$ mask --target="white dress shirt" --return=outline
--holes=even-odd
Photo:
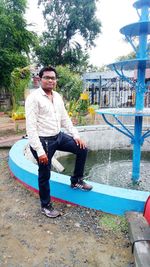
[[[71,120],[69,117],[64,105],[61,95],[55,91],[52,91],[52,100],[50,100],[48,96],[42,88],[37,89],[27,97],[25,105],[26,119],[26,129],[29,140],[29,143],[32,147],[37,152],[38,156],[45,154],[45,152],[40,141],[39,136],[47,137],[49,136],[53,136],[57,135],[60,131],[62,126],[66,130],[68,134],[75,138],[79,138],[79,134],[77,130],[73,125]]]

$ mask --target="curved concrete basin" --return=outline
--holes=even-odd
[[[70,177],[56,172],[52,172],[51,177],[51,194],[53,198],[75,204],[94,209],[109,213],[118,215],[122,215],[128,211],[137,211],[142,212],[144,208],[144,204],[150,193],[150,192],[139,191],[110,186],[97,183],[93,182],[88,182],[93,185],[93,190],[89,192],[85,192],[80,190],[72,190],[70,187]],[[14,144],[10,150],[9,155],[9,167],[14,177],[28,188],[38,193],[38,180],[37,176],[38,170],[38,166],[24,156],[24,149],[28,143],[28,139],[22,139]]]

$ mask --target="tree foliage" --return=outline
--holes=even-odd
[[[118,57],[116,60],[117,61],[130,60],[135,58],[136,56],[135,52],[132,52],[128,54],[127,55]]]
[[[12,107],[14,111],[18,108],[20,100],[24,100],[24,93],[26,88],[29,83],[30,79],[30,69],[28,65],[27,67],[21,68],[15,68],[11,74],[11,85],[12,103]]]
[[[50,64],[55,65],[64,65],[68,64],[71,68],[76,70],[76,67],[86,66],[88,61],[88,57],[87,48],[94,46],[94,41],[100,32],[101,24],[97,19],[95,14],[96,10],[96,0],[50,0],[52,1],[39,0],[39,4],[44,6],[44,10],[43,14],[47,25],[47,31],[42,34],[41,43],[37,49],[37,54],[41,63],[44,65]]]
[[[2,87],[9,88],[11,81],[11,77],[10,79],[11,73],[15,67],[25,67],[28,63],[28,56],[30,49],[30,45],[34,44],[35,37],[34,33],[27,30],[27,25],[26,21],[23,16],[25,12],[26,6],[26,0],[1,0],[0,3],[0,77],[0,88]]]
[[[66,101],[70,101],[74,99],[78,99],[80,95],[83,90],[83,84],[80,75],[76,74],[71,71],[70,70],[67,66],[57,66],[56,68],[58,75],[57,89],[62,95]]]

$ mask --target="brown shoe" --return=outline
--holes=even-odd
[[[82,180],[80,180],[76,183],[71,183],[71,188],[76,189],[80,189],[84,191],[88,191],[92,190],[93,186],[86,183]]]

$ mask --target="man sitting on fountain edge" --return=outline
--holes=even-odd
[[[71,189],[79,189],[87,191],[91,190],[92,186],[84,182],[83,179],[84,168],[87,155],[87,149],[86,145],[84,141],[80,139],[79,134],[77,130],[73,125],[64,106],[64,103],[60,94],[55,91],[56,86],[57,82],[57,73],[54,67],[45,67],[40,70],[39,74],[41,87],[37,89],[27,97],[25,105],[26,115],[26,129],[29,140],[30,148],[33,154],[37,161],[39,169],[38,170],[38,175],[39,193],[41,204],[41,213],[49,217],[54,218],[60,215],[60,212],[54,209],[52,205],[50,194],[50,184],[49,184],[51,165],[51,160],[56,150],[70,152],[76,154],[75,166],[73,174],[70,179],[71,181]],[[61,131],[61,126],[66,130],[68,134]]]

